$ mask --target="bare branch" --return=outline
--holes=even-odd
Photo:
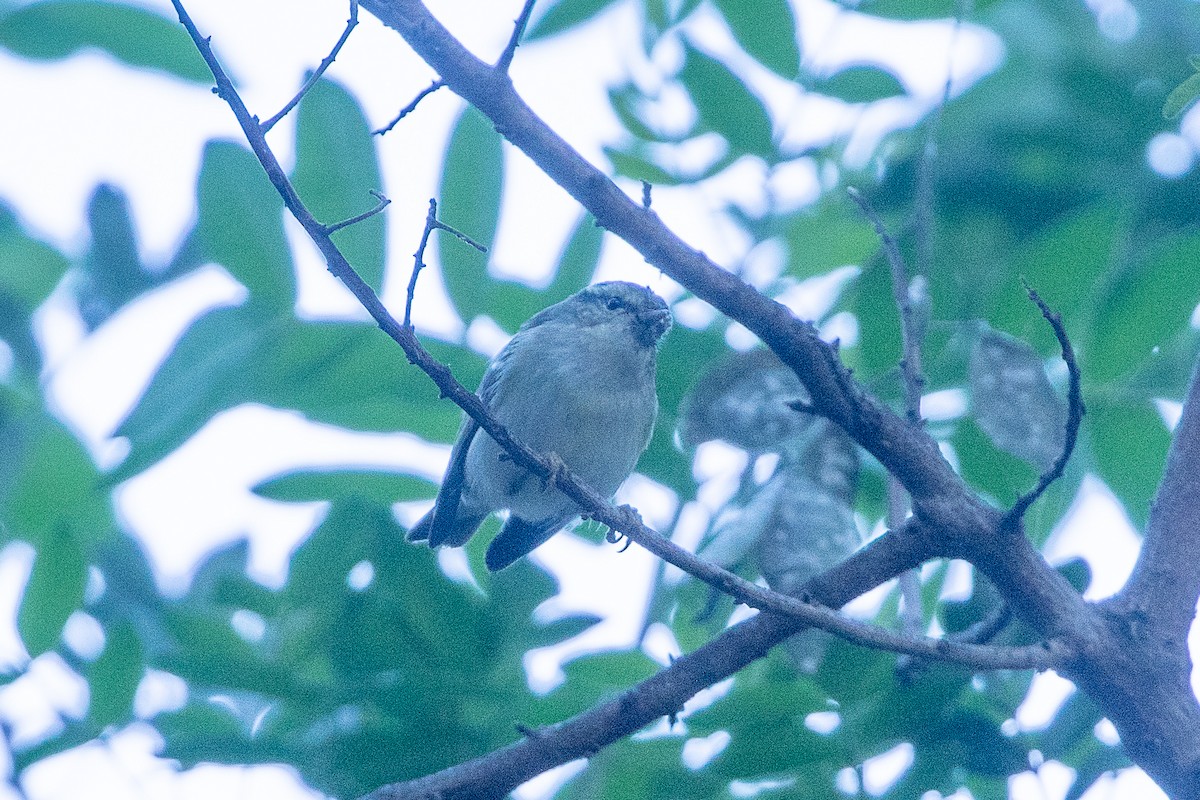
[[[905,392],[906,417],[911,425],[919,428],[922,424],[920,405],[921,395],[925,381],[921,367],[921,339],[924,326],[915,318],[917,311],[913,304],[908,269],[898,245],[866,197],[854,187],[848,187],[847,192],[872,224],[883,245],[884,251],[891,269],[893,295],[900,317],[903,356],[900,364]]]
[[[495,66],[497,72],[507,73],[528,23],[534,5],[536,0],[525,0],[522,10],[516,21],[510,39]]]
[[[445,84],[441,79],[435,79],[430,85],[417,94],[415,98],[408,104],[402,108],[394,118],[385,126],[374,131],[373,135],[383,135],[387,133],[409,114],[413,112],[425,97],[443,87]]]
[[[1061,477],[1076,445],[1079,430],[1085,411],[1081,393],[1081,375],[1074,352],[1060,315],[1052,310],[1034,290],[1026,284],[1026,289],[1030,298],[1039,308],[1043,316],[1050,324],[1060,345],[1062,357],[1067,366],[1069,374],[1068,407],[1068,417],[1065,427],[1063,447],[1054,464],[1040,476],[1038,483],[1032,490],[1022,495],[1006,514],[1003,523],[1006,527],[1014,525],[1055,480]]]
[[[354,225],[378,214],[384,210],[392,201],[381,193],[375,190],[369,190],[370,194],[377,199],[377,205],[371,209],[355,216],[337,223],[325,225],[324,228],[326,234],[331,234],[337,231]]]
[[[423,233],[418,248],[414,254],[414,266],[407,289],[406,303],[403,326],[411,330],[411,311],[415,296],[416,286],[419,274],[425,266],[424,259],[424,253],[433,230],[444,230],[482,253],[486,253],[488,249],[464,234],[438,220],[437,215],[437,204],[435,199],[431,198],[429,202],[429,208]]]
[[[350,0],[350,15],[345,28],[340,37],[328,55],[320,63],[318,67],[310,76],[295,96],[276,114],[261,124],[263,134],[267,133],[295,107],[332,64],[358,23],[358,0]]]

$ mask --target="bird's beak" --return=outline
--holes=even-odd
[[[655,346],[672,326],[672,318],[669,310],[665,308],[658,308],[638,313],[638,323],[637,331],[639,342],[645,347]]]

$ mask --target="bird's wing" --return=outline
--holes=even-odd
[[[464,419],[451,454],[450,463],[438,493],[434,508],[424,526],[418,525],[432,547],[441,545],[460,546],[466,543],[486,515],[475,513],[464,515],[460,504],[464,487],[467,455],[471,444],[480,427],[474,419],[464,414]],[[485,405],[491,407],[498,391],[501,387],[505,367],[512,348],[510,343],[495,358],[484,374],[478,393]]]

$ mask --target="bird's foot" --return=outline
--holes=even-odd
[[[545,456],[547,463],[548,461],[550,472],[542,480],[544,490],[553,487],[557,488],[558,484],[565,476],[568,470],[568,466],[558,454],[553,452],[549,452]]]

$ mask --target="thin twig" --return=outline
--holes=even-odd
[[[511,37],[500,57],[496,63],[495,68],[498,72],[507,73],[515,55],[516,50],[525,31],[536,0],[525,0],[522,10],[515,23]]]
[[[469,237],[455,229],[441,222],[437,217],[437,204],[435,199],[431,198],[429,204],[424,230],[418,248],[414,254],[414,265],[407,290],[404,324],[405,328],[411,329],[411,311],[414,300],[417,280],[420,272],[426,266],[424,262],[424,255],[430,236],[434,230],[443,230],[453,235],[462,241],[483,253],[487,252],[488,248],[476,242]]]
[[[848,187],[847,192],[873,226],[883,245],[884,251],[891,269],[893,294],[900,315],[903,352],[901,366],[905,395],[906,416],[911,425],[921,427],[920,399],[925,381],[921,371],[920,340],[922,328],[915,316],[915,311],[909,290],[910,284],[908,270],[897,243],[887,230],[883,222],[864,195],[853,187]]]
[[[261,124],[262,133],[267,133],[296,106],[334,61],[353,30],[358,25],[358,0],[350,0],[350,15],[343,33],[327,56],[320,63],[318,67],[311,75],[298,92],[279,112]]]
[[[1020,520],[1031,505],[1043,494],[1050,484],[1062,476],[1076,444],[1082,419],[1086,411],[1081,392],[1081,375],[1075,355],[1060,314],[1052,310],[1030,285],[1025,282],[1025,287],[1031,300],[1038,306],[1044,318],[1049,322],[1060,345],[1063,360],[1068,368],[1069,377],[1068,398],[1068,416],[1065,427],[1063,447],[1054,464],[1040,476],[1038,483],[1031,491],[1021,496],[1005,515],[1002,525],[1006,527],[1011,526]]]
[[[392,129],[405,117],[416,109],[419,104],[425,97],[441,88],[445,85],[444,81],[440,79],[435,79],[430,85],[417,94],[415,98],[398,112],[397,116],[390,121],[387,125],[372,132],[373,134],[382,136],[387,133]]]
[[[556,463],[515,439],[491,414],[480,398],[457,382],[448,367],[432,357],[416,337],[413,328],[399,324],[368,284],[360,277],[331,239],[326,227],[317,221],[304,205],[255,122],[217,60],[208,41],[199,33],[179,0],[171,0],[181,20],[216,78],[219,95],[229,104],[266,173],[292,213],[324,255],[331,272],[349,288],[376,321],[380,328],[402,347],[409,361],[428,375],[445,396],[461,408],[521,466],[542,479],[554,479],[556,488],[578,505],[582,513],[618,531],[661,558],[752,607],[779,614],[832,633],[865,646],[969,665],[977,669],[1043,669],[1057,664],[1062,655],[1056,642],[1011,648],[959,644],[927,637],[911,638],[846,618],[832,609],[809,603],[756,585],[695,556],[644,525],[631,506],[615,507],[560,463]],[[450,230],[435,220],[434,227]]]
[[[642,183],[642,205],[644,209],[648,210],[651,208],[652,198],[651,194],[652,192],[652,186],[650,182],[643,180]]]
[[[384,210],[392,201],[377,190],[369,190],[370,194],[378,200],[377,205],[371,209],[340,222],[323,226],[326,234],[330,234],[337,231],[354,225],[378,214]]]

